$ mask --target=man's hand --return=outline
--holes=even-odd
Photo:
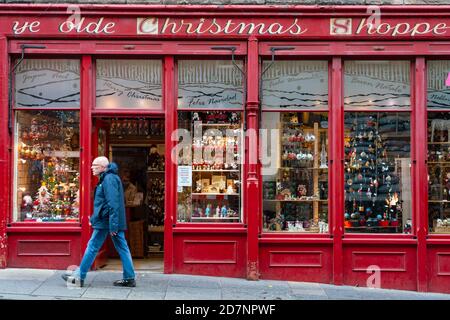
[[[110,235],[112,236],[116,236],[117,234],[117,232],[111,232]]]

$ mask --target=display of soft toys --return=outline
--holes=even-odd
[[[221,217],[226,217],[227,215],[227,208],[224,204],[221,209]]]
[[[220,217],[220,209],[219,204],[216,208],[216,212],[215,217]]]
[[[407,219],[406,223],[404,227],[404,233],[406,234],[410,234],[412,231],[412,221],[411,219]]]
[[[150,152],[148,158],[148,170],[157,170],[160,162],[160,157],[161,157],[158,152],[157,147],[156,145],[151,145],[150,150]]]
[[[73,201],[72,206],[72,215],[77,216],[79,213],[79,190],[76,191],[76,196]]]
[[[37,197],[35,201],[33,203],[33,208],[36,213],[47,213],[50,208],[51,195],[45,185],[42,185],[38,190]]]

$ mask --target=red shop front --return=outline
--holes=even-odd
[[[315,282],[450,293],[450,131],[450,18],[450,6],[381,7],[379,12],[363,6],[222,6],[80,6],[80,11],[67,10],[67,5],[1,5],[0,46],[0,146],[0,268],[15,267],[63,269],[79,263],[90,234],[89,218],[95,181],[90,174],[91,159],[102,154],[117,162],[125,186],[129,227],[128,237],[137,266],[161,262],[161,271],[172,273]],[[112,265],[113,252],[106,243],[94,267]]]

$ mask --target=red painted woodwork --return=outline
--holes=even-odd
[[[81,243],[80,230],[77,232],[72,232],[65,230],[61,230],[58,232],[35,233],[24,230],[20,232],[8,233],[8,267],[15,267],[22,268],[27,266],[42,269],[55,269],[66,270],[71,266],[79,264],[81,252]]]
[[[165,157],[165,182],[166,184],[164,204],[165,208],[164,231],[164,273],[170,274],[174,272],[174,264],[175,258],[173,234],[173,230],[176,224],[177,214],[176,216],[177,201],[176,186],[177,179],[176,170],[176,165],[167,154]],[[172,150],[176,145],[176,140],[172,139],[172,134],[177,127],[177,115],[176,111],[177,103],[177,83],[175,75],[177,71],[173,57],[165,57],[163,64],[164,65],[163,80],[163,101],[165,112],[165,140],[166,150]]]
[[[208,234],[198,234],[194,232],[190,234],[174,234],[173,239],[174,261],[173,273],[233,277],[246,277],[246,262],[247,258],[246,245],[246,239],[245,235],[223,234],[216,232],[212,232]]]
[[[332,283],[333,279],[332,273],[333,267],[333,244],[329,243],[328,245],[315,243],[306,244],[288,243],[264,243],[260,244],[260,267],[261,279],[271,279],[309,282]]]
[[[109,160],[109,141],[108,137],[109,129],[109,124],[106,122],[99,119],[93,119],[92,149],[92,159],[89,163],[89,169],[93,159],[100,156],[106,156]],[[107,241],[105,241],[96,258],[92,267],[94,270],[106,265],[110,253],[110,249],[112,245],[112,240],[108,237]],[[91,208],[93,208],[94,195],[93,193],[98,182],[98,177],[92,177],[92,171],[90,171],[92,196],[90,199],[91,204]],[[105,133],[103,144],[104,144],[104,153],[100,154],[98,149],[100,141],[99,132],[102,129]],[[93,209],[90,211],[88,212],[93,212]]]
[[[8,148],[0,148],[0,267],[26,267],[66,269],[70,264],[78,264],[90,235],[89,219],[93,189],[90,165],[96,153],[96,130],[91,121],[97,116],[120,116],[164,115],[166,151],[177,145],[170,136],[177,127],[177,59],[231,59],[230,50],[212,50],[212,46],[234,46],[236,57],[243,60],[246,72],[246,100],[242,103],[246,111],[248,129],[259,130],[259,89],[260,59],[271,59],[271,46],[289,46],[295,49],[276,52],[276,59],[324,59],[329,61],[329,211],[330,234],[301,234],[261,233],[262,213],[262,198],[260,164],[248,161],[259,152],[258,139],[246,139],[245,157],[246,163],[243,167],[243,221],[237,224],[177,223],[177,168],[166,154],[166,180],[164,238],[164,272],[233,277],[290,280],[365,286],[368,278],[367,267],[376,264],[381,268],[381,287],[388,288],[440,292],[450,292],[450,235],[428,235],[426,152],[426,62],[427,58],[450,59],[450,29],[419,35],[370,34],[365,29],[358,35],[330,35],[330,17],[353,18],[352,30],[355,34],[361,19],[368,18],[367,6],[201,6],[162,6],[118,5],[80,5],[86,23],[99,21],[103,16],[102,24],[114,22],[117,27],[114,34],[100,32],[92,36],[87,29],[65,33],[58,32],[58,26],[67,19],[66,5],[48,5],[6,4],[0,6],[0,121],[0,145],[13,147],[7,127],[9,59],[19,57],[22,44],[44,44],[47,49],[28,49],[26,57],[52,58],[73,57],[81,60],[81,116],[80,223],[11,223],[12,175],[11,154]],[[412,134],[411,138],[413,234],[345,234],[343,228],[344,188],[344,129],[342,63],[350,59],[406,59],[411,61]],[[95,62],[97,58],[143,59],[156,58],[163,60],[163,109],[157,111],[95,110]],[[301,14],[298,24],[309,30],[299,35],[258,33],[245,30],[239,35],[236,31],[219,34],[189,34],[185,24],[175,34],[137,35],[137,17],[157,17],[161,23],[167,18],[176,23],[187,22],[195,24],[199,17],[204,17],[206,23],[215,19],[220,26],[231,18],[231,23],[278,23],[284,28]],[[450,6],[381,6],[383,23],[428,23],[432,25],[447,23]],[[22,33],[13,34],[13,22],[20,24],[37,20],[41,24],[30,26]]]
[[[343,263],[344,275],[343,280],[345,285],[365,287],[369,278],[373,273],[367,271],[370,266],[376,266],[380,271],[381,288],[412,290],[417,290],[417,250],[414,245],[408,246],[392,245],[351,245],[344,245],[343,252]]]
[[[428,291],[433,292],[441,292],[450,293],[450,252],[449,247],[450,243],[447,239],[444,244],[442,241],[439,245],[434,245],[428,244],[427,251]]]
[[[0,117],[0,145],[3,146],[0,150],[0,232],[0,268],[5,268],[7,265],[7,253],[8,243],[6,231],[6,226],[9,220],[10,197],[6,196],[10,194],[10,179],[9,175],[10,171],[10,151],[5,147],[10,145],[8,129],[8,95],[9,61],[7,51],[7,38],[0,34]]]

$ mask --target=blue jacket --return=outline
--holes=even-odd
[[[118,175],[118,166],[114,163],[110,163],[105,171],[100,174],[99,181],[95,189],[94,196],[94,212],[90,219],[91,224],[94,229],[109,229],[110,232],[122,231],[127,229],[126,220],[124,198],[124,193],[122,183]]]

